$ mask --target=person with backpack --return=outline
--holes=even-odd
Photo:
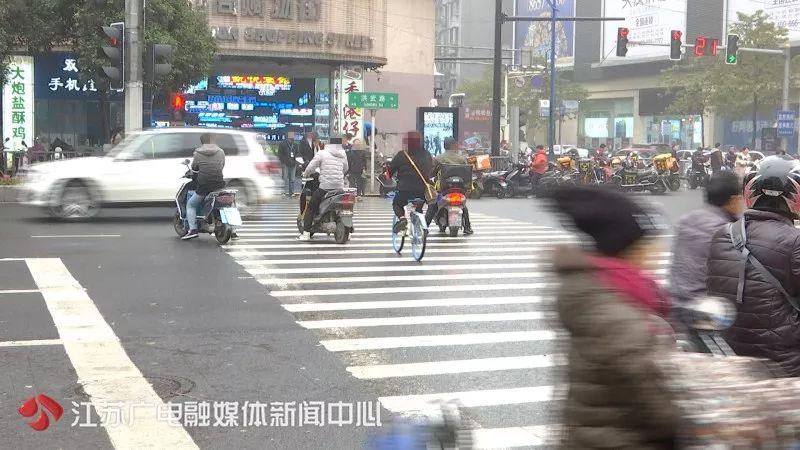
[[[745,176],[744,198],[747,209],[741,219],[717,231],[712,240],[707,267],[707,286],[709,295],[723,297],[735,302],[738,312],[736,320],[723,336],[731,347],[738,355],[766,358],[776,361],[788,376],[800,376],[800,260],[800,231],[793,225],[800,212],[800,174],[793,161],[774,156],[763,159],[757,172],[750,172]]]

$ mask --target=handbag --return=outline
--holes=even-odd
[[[435,187],[428,182],[410,156],[407,151],[403,151],[403,152],[419,176],[421,180],[425,186],[425,198],[426,202],[430,204],[436,200],[438,196]]]

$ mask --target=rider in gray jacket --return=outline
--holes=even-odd
[[[706,294],[707,286],[707,264],[713,235],[727,224],[738,219],[744,208],[740,184],[737,177],[732,172],[720,172],[713,175],[707,184],[706,193],[707,208],[696,210],[682,217],[677,225],[673,251],[673,258],[670,271],[670,292],[676,307],[695,298]]]
[[[310,234],[313,224],[313,220],[317,213],[321,202],[329,191],[343,190],[345,177],[348,167],[346,153],[342,147],[340,138],[332,138],[330,143],[316,154],[304,171],[303,177],[309,177],[319,170],[319,187],[312,195],[308,202],[304,217],[303,232],[297,239],[303,241],[311,240]]]

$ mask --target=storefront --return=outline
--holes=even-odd
[[[349,0],[193,0],[194,8],[207,14],[212,33],[218,45],[218,58],[210,76],[185,92],[185,120],[188,124],[211,127],[233,127],[256,130],[272,141],[283,139],[288,131],[304,132],[315,131],[321,137],[337,134],[350,133],[363,140],[365,111],[348,106],[348,94],[365,90],[364,82],[368,71],[386,65],[386,11],[382,0],[367,0],[356,2]],[[169,111],[159,111],[157,116],[162,122]]]
[[[633,136],[633,99],[629,98],[609,99],[587,100],[581,102],[581,110],[578,121],[579,129],[577,146],[585,148],[595,148],[602,144],[612,148],[624,148],[631,143]],[[568,141],[564,144],[573,144]]]

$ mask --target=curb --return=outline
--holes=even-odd
[[[0,203],[18,203],[19,189],[17,186],[0,186]]]

